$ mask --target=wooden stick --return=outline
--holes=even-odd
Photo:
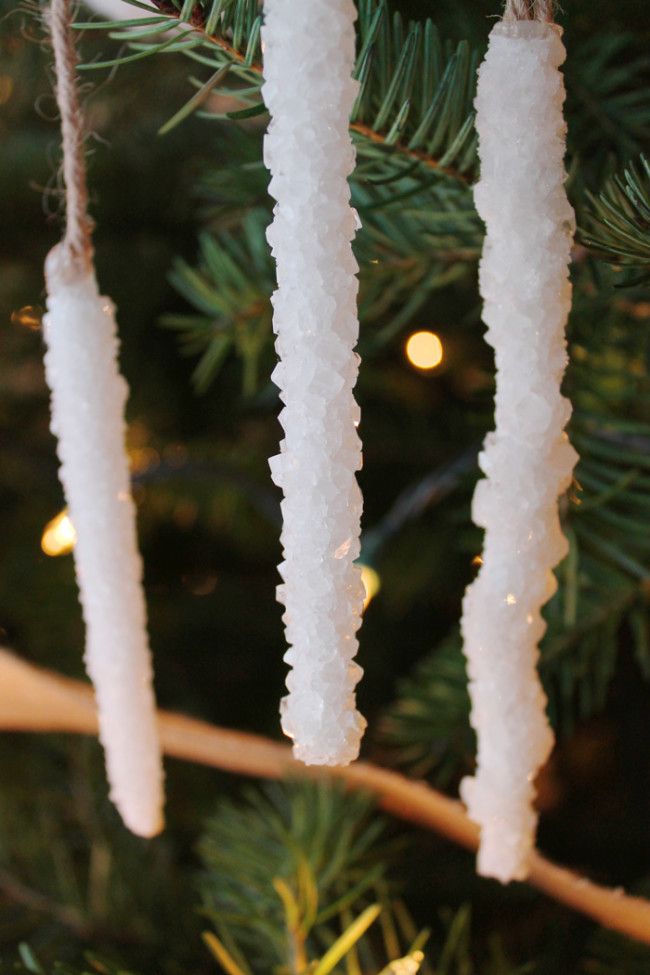
[[[365,790],[375,796],[380,807],[395,817],[433,831],[472,851],[478,848],[478,829],[468,818],[461,804],[436,791],[423,782],[410,780],[395,772],[363,762],[339,769],[308,768],[294,761],[289,747],[255,735],[219,728],[202,721],[167,711],[158,711],[160,737],[165,753],[170,756],[242,775],[278,780],[288,774],[322,778],[326,776],[340,780],[351,789]],[[30,732],[60,732],[96,735],[97,725],[93,691],[88,685],[27,664],[8,651],[0,649],[0,730]],[[554,864],[535,851],[531,861],[529,883],[555,900],[609,928],[650,945],[650,901],[593,883],[568,869]]]

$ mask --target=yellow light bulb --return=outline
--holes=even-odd
[[[442,342],[438,335],[428,330],[421,330],[411,334],[406,342],[405,349],[406,356],[411,365],[422,371],[429,371],[436,368],[442,363],[444,356],[444,351]]]
[[[56,557],[68,554],[73,550],[76,542],[76,532],[66,508],[62,511],[45,526],[41,540],[41,547],[43,552],[50,557]]]
[[[364,612],[381,588],[381,580],[377,571],[370,566],[361,564],[361,577],[365,590],[365,596],[363,606]]]

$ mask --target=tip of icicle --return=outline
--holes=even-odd
[[[133,834],[144,839],[150,839],[160,834],[165,829],[164,804],[164,792],[151,783],[150,788],[139,790],[134,788],[119,791],[114,787],[110,789],[109,796],[118,813],[125,827]]]
[[[165,827],[165,821],[162,812],[157,813],[154,817],[144,817],[141,815],[134,815],[132,812],[121,809],[119,811],[124,824],[130,832],[139,837],[145,839],[150,839],[162,833]]]

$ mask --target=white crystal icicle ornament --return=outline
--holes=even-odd
[[[356,215],[350,204],[348,178],[356,160],[348,131],[349,117],[358,88],[352,77],[355,53],[355,8],[352,0],[266,0],[262,37],[264,53],[264,99],[272,116],[265,142],[265,161],[271,173],[270,192],[277,202],[268,236],[276,262],[278,287],[273,299],[278,364],[273,374],[284,407],[279,415],[284,431],[280,454],[270,461],[273,479],[283,490],[283,563],[278,567],[284,583],[278,587],[289,649],[284,659],[292,666],[281,708],[283,731],[294,740],[294,756],[308,764],[345,765],[356,758],[366,722],[356,710],[354,689],[362,673],[354,661],[363,603],[363,586],[357,565],[362,501],[355,473],[361,466],[361,446],[357,431],[360,413],[353,395],[358,369],[357,265],[351,250]]]
[[[52,430],[57,438],[61,480],[77,538],[74,557],[86,629],[85,663],[96,692],[101,742],[104,748],[111,796],[129,830],[147,837],[162,829],[162,773],[157,734],[151,667],[146,628],[146,612],[141,583],[142,567],[137,545],[134,506],[130,490],[129,464],[124,445],[124,409],[128,392],[126,382],[118,373],[116,328],[113,304],[99,294],[94,272],[68,274],[60,247],[49,254],[46,266],[48,294],[43,326],[47,349],[45,360],[47,381],[51,391]]]
[[[57,438],[61,480],[77,538],[74,557],[86,630],[85,664],[96,691],[100,738],[104,748],[111,796],[129,830],[144,837],[156,834],[163,826],[163,779],[142,586],[142,566],[138,549],[125,434],[124,412],[128,391],[117,365],[118,345],[113,304],[99,294],[93,265],[89,226],[85,211],[86,193],[81,121],[75,86],[76,57],[71,36],[70,0],[53,0],[49,16],[56,58],[57,94],[62,120],[67,207],[66,238],[49,253],[46,263],[47,312],[43,320],[46,376],[51,392],[52,431]]]
[[[553,24],[524,20],[498,23],[491,32],[487,54],[480,68],[476,103],[481,175],[475,190],[476,206],[488,230],[479,272],[488,342],[494,347],[497,367],[496,430],[488,435],[479,462],[486,477],[478,483],[473,503],[473,521],[486,529],[481,572],[464,597],[462,628],[470,681],[471,718],[478,735],[478,766],[474,778],[465,778],[460,791],[472,819],[481,826],[478,872],[505,881],[526,878],[536,827],[534,778],[552,750],[553,736],[545,714],[546,699],[537,674],[538,644],[546,626],[539,611],[557,587],[552,569],[569,550],[559,522],[558,495],[568,488],[577,456],[563,432],[572,408],[559,391],[566,362],[565,327],[572,297],[568,271],[575,219],[564,189],[565,124],[563,118],[564,86],[559,67],[566,58],[560,29]]]

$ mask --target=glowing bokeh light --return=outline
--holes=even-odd
[[[441,340],[436,333],[426,330],[421,330],[411,334],[406,341],[405,354],[410,364],[421,371],[429,371],[434,369],[442,363],[444,356],[444,348]]]
[[[47,556],[54,557],[66,555],[74,549],[77,537],[75,529],[65,508],[45,526],[41,539],[41,549]]]

